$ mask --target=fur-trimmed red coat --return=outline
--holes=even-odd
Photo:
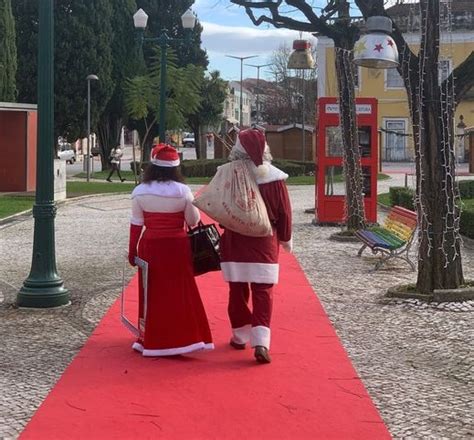
[[[270,221],[273,227],[273,235],[266,237],[251,237],[242,235],[226,229],[221,237],[221,267],[225,281],[230,282],[249,282],[269,284],[277,284],[279,272],[278,256],[280,243],[287,249],[291,251],[292,243],[292,217],[290,200],[285,182],[288,175],[272,165],[268,165],[270,170],[264,177],[257,177],[259,189],[266,206]]]

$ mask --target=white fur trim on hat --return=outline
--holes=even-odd
[[[155,165],[157,166],[166,167],[176,167],[180,165],[180,161],[179,159],[172,161],[168,161],[156,159],[151,159],[150,162]]]

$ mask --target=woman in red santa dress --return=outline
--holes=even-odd
[[[221,267],[224,278],[229,284],[229,297],[228,312],[232,328],[232,336],[229,344],[236,349],[244,349],[248,341],[254,349],[254,355],[258,363],[270,363],[271,359],[269,354],[271,334],[270,325],[272,313],[272,286],[278,282],[279,270],[278,260],[279,245],[291,252],[292,248],[291,229],[291,206],[285,181],[289,176],[272,165],[270,151],[262,132],[255,129],[249,129],[240,132],[230,155],[229,160],[248,160],[253,170],[273,228],[273,235],[265,237],[255,237],[245,236],[227,229],[223,233],[221,240]],[[252,312],[249,307],[250,290],[252,294]]]
[[[167,356],[187,353],[198,350],[214,348],[208,322],[194,277],[190,245],[185,228],[185,223],[191,227],[196,225],[200,219],[199,211],[192,204],[193,196],[189,187],[184,184],[178,167],[180,163],[177,151],[169,145],[161,144],[152,149],[150,163],[145,171],[143,182],[135,188],[132,194],[132,210],[129,246],[129,263],[135,265],[136,256],[148,263],[147,290],[147,297],[144,298],[143,280],[145,274],[139,268],[139,324],[140,336],[132,347],[146,356]],[[143,225],[145,229],[142,235]]]

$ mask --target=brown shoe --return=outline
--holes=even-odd
[[[235,342],[232,338],[229,343],[234,349],[239,350],[244,350],[246,348],[246,344],[245,343],[243,344]]]
[[[267,348],[262,346],[256,346],[255,349],[254,355],[258,363],[262,363],[263,364],[267,363],[271,363],[271,358],[270,356]]]

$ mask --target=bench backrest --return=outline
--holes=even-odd
[[[411,238],[415,231],[417,226],[417,216],[415,212],[399,206],[394,206],[390,211],[384,223],[384,228],[388,230],[394,234],[402,240],[406,242]]]

